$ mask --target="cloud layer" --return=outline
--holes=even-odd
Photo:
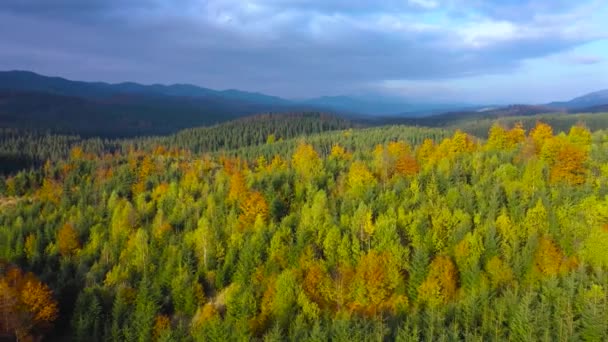
[[[0,6],[0,69],[19,68],[83,79],[99,79],[111,81],[133,80],[143,82],[188,82],[216,88],[237,88],[262,91],[289,97],[313,96],[382,89],[386,84],[402,82],[411,84],[470,78],[486,75],[511,73],[519,69],[525,61],[567,52],[581,45],[607,38],[602,24],[607,18],[605,1],[531,0],[487,1],[481,0],[212,0],[184,0],[179,2],[164,0],[4,0]],[[570,63],[593,65],[602,61],[598,56],[570,57]]]

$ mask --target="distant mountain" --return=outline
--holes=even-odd
[[[18,71],[0,72],[0,128],[23,128],[63,133],[71,133],[89,136],[95,135],[109,137],[162,134],[169,134],[181,129],[214,124],[253,114],[273,112],[295,112],[308,110],[307,106],[263,94],[232,90],[218,91],[191,85],[144,85],[133,83],[107,84],[109,83],[72,81],[58,77],[47,77],[30,72]]]
[[[273,96],[250,92],[241,91],[232,89],[219,91],[187,84],[161,85],[162,84],[144,85],[132,82],[113,84],[101,82],[86,82],[69,80],[59,77],[49,77],[26,71],[8,71],[0,73],[0,89],[7,90],[42,92],[67,96],[75,96],[96,99],[105,98],[122,94],[128,94],[152,96],[193,97],[202,98],[217,97],[229,100],[236,100],[259,104],[289,104],[289,101]]]
[[[256,104],[232,100],[228,101],[220,98],[207,98],[203,99],[160,96],[156,97],[132,95],[114,96],[103,100],[38,92],[8,91],[0,91],[0,128],[15,128],[75,134],[86,136],[121,137],[144,135],[169,134],[182,129],[219,123],[255,113],[297,111],[295,107],[276,106]]]
[[[608,113],[608,104],[604,104],[602,105],[598,105],[590,107],[583,108],[579,110],[578,111],[578,112],[583,113]]]
[[[384,123],[399,124],[433,127],[442,127],[453,126],[467,121],[483,119],[495,119],[504,117],[521,116],[531,116],[539,114],[548,113],[564,112],[566,111],[546,106],[525,105],[519,104],[517,105],[511,105],[500,107],[488,107],[470,110],[452,111],[434,115],[422,117],[381,117],[374,119]]]
[[[569,101],[561,102],[553,102],[548,104],[548,106],[559,108],[573,109],[578,108],[583,108],[594,107],[604,105],[608,105],[608,89],[590,93],[573,99]]]
[[[144,85],[132,82],[116,83],[74,81],[59,77],[49,77],[26,71],[0,71],[0,128],[24,128],[62,133],[107,136],[123,136],[169,134],[181,129],[214,124],[254,114],[274,112],[291,112],[314,111],[339,114],[350,119],[367,120],[369,116],[395,116],[407,117],[427,115],[460,107],[445,105],[412,104],[401,99],[378,96],[343,96],[323,97],[307,100],[287,100],[279,97],[233,89],[215,90],[188,84],[164,85],[160,84]]]
[[[465,104],[443,103],[422,103],[411,101],[407,101],[401,98],[367,95],[369,96],[327,96],[305,100],[302,103],[325,108],[330,108],[342,112],[356,113],[374,116],[394,116],[409,117],[426,116],[452,110],[468,108],[472,105]]]
[[[361,123],[373,125],[392,123],[431,126],[442,126],[469,119],[530,115],[551,112],[596,112],[605,111],[608,104],[608,90],[591,93],[565,102],[556,102],[546,105],[476,106],[459,103],[423,103],[394,97],[375,95],[351,96],[328,96],[304,100],[287,100],[279,97],[233,89],[225,90],[215,90],[188,84],[164,85],[160,84],[144,85],[132,82],[116,83],[71,81],[60,77],[49,77],[26,71],[0,72],[0,128],[23,128],[89,136],[94,135],[108,137],[169,134],[185,128],[211,125],[246,116],[263,113],[308,112],[313,111],[337,114]]]
[[[384,115],[393,114],[405,111],[409,105],[402,102],[389,102],[381,100],[370,100],[361,98],[346,96],[325,96],[316,98],[304,100],[303,103],[315,106],[330,108],[338,111],[363,114],[380,115]]]

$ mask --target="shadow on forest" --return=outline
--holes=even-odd
[[[20,171],[40,166],[44,163],[42,161],[31,157],[20,155],[0,153],[0,175],[9,175],[14,174]]]

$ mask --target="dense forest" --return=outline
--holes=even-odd
[[[97,154],[118,152],[122,153],[134,148],[151,152],[160,145],[168,149],[186,149],[194,153],[211,152],[234,149],[245,146],[251,146],[307,135],[323,132],[357,127],[357,125],[348,120],[326,114],[313,112],[303,112],[299,113],[261,114],[207,127],[190,128],[169,136],[156,136],[131,139],[114,139],[98,137],[88,138],[77,135],[60,135],[32,130],[0,128],[0,173],[10,173],[23,169],[42,166],[47,159],[55,160],[67,157],[73,147],[78,146],[86,152]]]
[[[599,341],[608,339],[608,131],[590,132],[583,124],[558,129],[539,121],[531,128],[516,122],[493,123],[484,139],[459,130],[395,126],[347,130],[340,121],[293,130],[284,122],[270,124],[252,121],[223,132],[209,129],[187,131],[176,136],[125,141],[82,140],[76,137],[38,136],[39,149],[27,153],[48,161],[0,179],[0,338],[94,341],[206,341],[247,340],[350,341],[487,340]],[[15,151],[28,145],[16,135],[5,131]],[[244,133],[247,126],[268,125],[272,127],[255,136]]]

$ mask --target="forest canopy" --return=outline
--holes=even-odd
[[[0,294],[0,335],[17,337],[68,336],[78,341],[261,340],[491,340],[604,340],[608,338],[608,253],[608,134],[602,130],[592,133],[583,125],[576,125],[561,133],[541,121],[529,130],[521,124],[493,124],[484,140],[461,131],[393,126],[384,129],[344,130],[304,136],[285,133],[284,141],[270,133],[253,138],[252,146],[229,150],[191,150],[178,141],[154,140],[113,149],[92,149],[74,144],[64,156],[49,157],[43,165],[2,178],[0,185]]]

